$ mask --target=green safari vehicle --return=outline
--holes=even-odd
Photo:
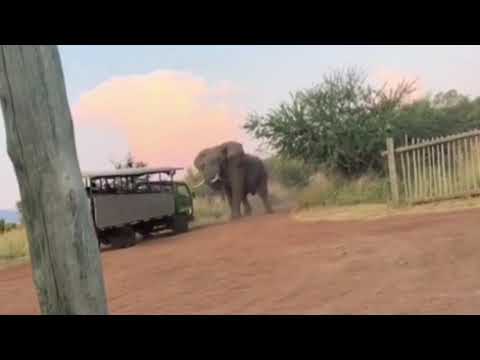
[[[154,168],[133,168],[110,171],[96,172],[89,172],[82,174],[85,188],[88,196],[94,225],[99,239],[99,244],[110,245],[116,248],[121,248],[134,245],[136,241],[136,233],[146,236],[160,230],[170,229],[175,233],[181,233],[189,230],[189,223],[194,220],[193,193],[185,182],[177,181],[173,179],[177,171],[182,168],[164,167]]]

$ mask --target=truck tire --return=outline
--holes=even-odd
[[[172,229],[175,234],[187,232],[189,228],[188,216],[184,214],[178,214],[174,216],[172,225]]]
[[[109,236],[111,236],[111,240],[112,248],[117,249],[122,248],[126,248],[135,245],[136,240],[135,233],[133,229],[127,226],[127,227],[120,228],[116,231]]]
[[[154,230],[154,226],[151,224],[145,223],[138,227],[138,233],[143,236],[141,237],[146,237],[150,235]]]

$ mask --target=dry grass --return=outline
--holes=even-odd
[[[412,206],[404,204],[399,207],[393,207],[389,205],[389,185],[387,180],[373,176],[364,176],[354,181],[348,182],[338,177],[319,174],[313,180],[299,195],[299,210],[294,213],[294,219],[301,221],[312,221],[373,220],[393,216],[423,214],[455,211],[476,208],[480,208],[480,197],[469,197],[435,202]],[[474,182],[474,178],[462,180],[468,183]]]
[[[0,236],[0,260],[8,260],[28,257],[29,255],[28,243],[25,228],[20,228],[18,229],[12,230],[1,235]]]
[[[229,213],[228,204],[220,199],[216,198],[209,202],[208,199],[203,197],[196,197],[194,200],[195,221],[193,224],[194,227],[197,226],[210,224],[223,222],[228,219]]]
[[[404,206],[395,208],[383,203],[362,204],[349,206],[314,207],[297,211],[292,215],[296,220],[305,222],[328,221],[343,221],[347,220],[366,221],[374,220],[393,216],[412,215],[426,214],[448,212],[480,208],[480,197],[450,200],[413,206]]]
[[[297,198],[299,208],[307,208],[319,206],[333,206],[352,205],[368,203],[379,203],[386,202],[388,198],[388,182],[384,179],[369,175],[363,176],[353,181],[349,181],[333,175],[327,176],[323,174],[316,174],[308,186],[299,192]]]
[[[194,201],[195,221],[192,227],[200,226],[228,221],[230,214],[230,210],[227,202],[225,202],[218,198],[213,199],[210,203],[205,197],[196,197]],[[270,197],[273,207],[277,209],[290,206],[296,202],[296,192],[288,190],[283,186],[277,183],[271,183],[269,186]],[[249,201],[252,207],[253,213],[262,213],[264,210],[263,204],[258,195],[254,196],[249,196]]]

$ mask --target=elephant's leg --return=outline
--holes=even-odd
[[[239,161],[231,160],[228,165],[228,170],[231,190],[232,198],[231,208],[232,210],[231,214],[231,218],[234,219],[241,217],[240,207],[244,194],[245,176],[245,172],[243,168],[240,163],[241,158],[237,160]]]
[[[265,208],[266,212],[270,214],[274,212],[272,208],[268,192],[268,186],[266,181],[265,181],[263,182],[262,182],[258,189],[258,193],[261,198]]]
[[[229,187],[225,187],[225,189],[224,193],[227,200],[230,211],[232,211],[232,193],[230,188]]]
[[[249,203],[247,195],[245,195],[242,202],[243,202],[244,210],[244,215],[249,216],[252,214],[252,209],[250,203]]]

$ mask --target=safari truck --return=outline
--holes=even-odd
[[[84,173],[82,175],[89,202],[93,220],[100,246],[101,244],[110,245],[115,248],[122,248],[135,245],[136,233],[145,236],[153,232],[165,229],[171,229],[175,234],[188,231],[190,222],[194,220],[193,199],[194,195],[185,182],[174,181],[175,173],[182,168],[164,167],[155,168],[133,168],[110,171]]]

